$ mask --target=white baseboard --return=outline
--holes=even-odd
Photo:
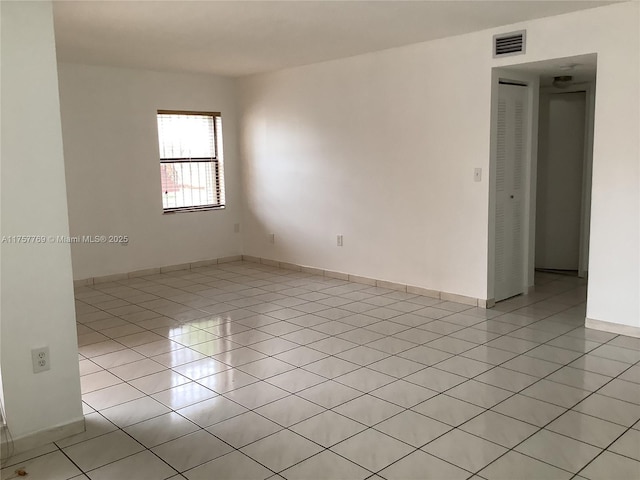
[[[195,262],[148,269],[78,280],[74,280],[74,287],[97,284],[155,274],[181,270],[187,270],[212,265],[220,264],[242,260],[295,271],[299,271],[357,283],[400,291],[428,297],[470,305],[485,309],[495,307],[495,300],[470,297],[453,293],[431,290],[426,288],[355,275],[285,262],[268,259],[247,255],[236,255]],[[585,318],[585,327],[617,334],[640,338],[640,327],[632,326],[587,318]],[[526,293],[531,293],[535,287],[529,286]]]
[[[492,307],[496,302],[492,299],[482,299],[446,292],[427,289],[425,288],[377,279],[328,270],[285,262],[281,262],[269,259],[246,255],[242,255],[242,260],[265,265],[273,266],[285,269],[304,272],[347,281],[354,283],[364,284],[434,298],[468,305],[486,309]]]
[[[13,438],[13,455],[39,447],[49,443],[54,442],[85,431],[85,419],[83,417],[68,423],[29,433],[17,438]],[[2,457],[4,458],[5,453],[11,448],[5,441],[1,445]]]
[[[490,298],[492,299],[485,299],[487,300],[479,299],[478,300],[478,307],[482,308],[487,309],[494,307],[496,303],[494,298]]]
[[[632,326],[621,324],[587,318],[585,320],[585,327],[593,329],[621,335],[629,336],[633,337],[640,338],[640,327]]]
[[[182,264],[166,266],[84,279],[74,281],[74,287],[78,287],[134,278],[143,276],[182,270],[190,270],[195,268],[243,260],[250,262],[296,271],[300,271],[332,278],[414,294],[483,308],[491,308],[495,303],[493,299],[483,299],[461,295],[455,293],[432,290],[425,288],[380,279],[376,279],[334,271],[263,258],[247,255],[236,255],[227,257]]]
[[[85,278],[87,279],[74,280],[74,287],[78,287],[129,279],[145,276],[182,270],[188,270],[213,265],[227,263],[242,260],[242,255],[229,256],[201,261],[174,265],[170,265],[154,268],[114,274],[104,276]]]

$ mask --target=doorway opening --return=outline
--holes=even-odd
[[[489,234],[488,303],[500,302],[535,290],[536,280],[547,279],[552,275],[586,278],[588,271],[592,155],[596,68],[596,54],[590,54],[498,68],[493,69],[489,214]]]
[[[593,106],[595,77],[575,81],[571,75],[570,83],[554,87],[552,78],[548,76],[541,80],[539,103],[538,154],[537,168],[535,262],[536,271],[548,271],[573,275],[583,278],[587,277],[589,242],[593,132]]]

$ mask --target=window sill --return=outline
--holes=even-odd
[[[219,205],[217,206],[213,206],[191,207],[187,207],[167,209],[163,209],[163,215],[169,215],[179,213],[190,213],[211,211],[220,210],[224,210],[226,207],[226,205]]]

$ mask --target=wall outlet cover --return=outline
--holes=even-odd
[[[50,370],[50,358],[49,347],[35,348],[31,350],[32,357],[33,371],[35,373],[39,373],[45,371]]]

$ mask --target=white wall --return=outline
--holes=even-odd
[[[488,125],[490,70],[470,81],[467,71],[482,71],[487,62],[486,45],[457,37],[443,40],[294,69],[248,79],[243,83],[244,117],[244,167],[248,223],[245,253],[253,255],[477,297],[486,295],[486,184],[473,182],[473,167],[488,167],[489,129]],[[336,234],[344,234],[344,247],[336,247]],[[276,233],[276,245],[268,244],[267,232]],[[457,51],[457,60],[452,63],[449,51]]]
[[[74,278],[80,279],[210,259],[240,254],[242,247],[239,234],[234,233],[233,223],[239,223],[242,211],[237,150],[236,90],[233,80],[221,77],[68,64],[60,64],[59,69],[60,95],[69,207],[70,228],[72,235],[129,235],[129,245],[73,244],[72,249]],[[156,114],[158,109],[222,112],[227,208],[223,210],[163,215],[162,206]]]
[[[587,43],[599,43],[595,112],[593,162],[591,231],[589,249],[589,273],[587,317],[596,320],[640,327],[640,37],[639,32],[640,4],[635,1],[602,11],[612,13],[591,21],[584,29],[583,40]]]
[[[67,207],[52,12],[50,2],[1,2],[1,8],[1,146],[2,168],[1,191],[1,232],[2,236],[23,235],[68,235]],[[18,440],[40,431],[82,420],[70,250],[67,244],[1,243],[1,357],[2,379],[7,421],[14,439]],[[51,371],[32,374],[31,348],[50,346]]]
[[[639,243],[638,106],[638,3],[630,2],[365,55],[252,77],[242,81],[243,117],[243,174],[247,195],[245,253],[253,255],[405,283],[487,299],[488,205],[489,128],[491,89],[491,68],[597,52],[598,74],[594,155],[594,182],[588,317],[640,327],[638,247]],[[494,60],[490,54],[493,34],[527,28],[527,54]],[[473,183],[473,167],[483,167],[483,182]],[[335,247],[335,234],[344,234],[345,247]],[[270,231],[276,234],[275,246],[267,242]]]

